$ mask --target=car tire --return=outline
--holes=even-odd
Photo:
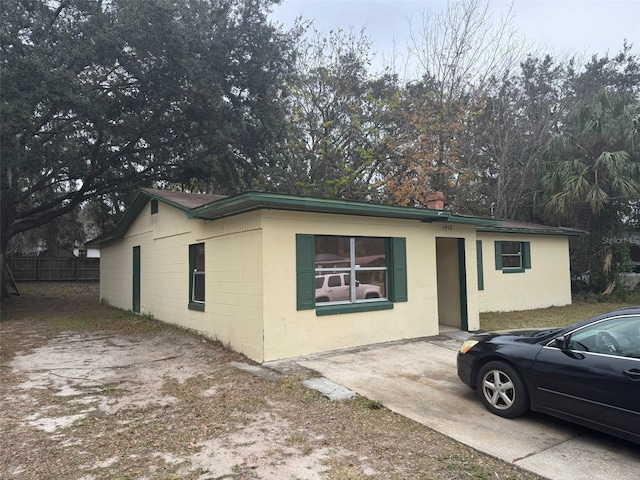
[[[529,398],[525,383],[519,373],[510,364],[500,361],[491,361],[484,365],[479,371],[477,379],[477,390],[481,400],[487,409],[494,414],[506,418],[513,418],[521,415],[525,413],[529,410]]]

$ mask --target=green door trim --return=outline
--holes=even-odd
[[[465,238],[458,238],[458,255],[459,277],[460,306],[461,328],[462,331],[468,331],[468,315],[466,275]]]
[[[141,280],[141,257],[140,246],[133,246],[133,281],[132,304],[132,309],[134,313],[140,313],[140,302]]]

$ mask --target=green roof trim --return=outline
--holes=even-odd
[[[550,235],[571,236],[582,236],[586,234],[586,232],[580,230],[564,227],[555,227],[532,224],[529,227],[524,224],[516,227],[503,225],[501,226],[480,226],[476,229],[478,233],[497,233],[520,234]]]
[[[339,214],[402,219],[409,219],[427,222],[443,222],[481,224],[496,224],[495,220],[488,222],[483,219],[468,217],[461,217],[453,215],[448,211],[425,209],[412,207],[378,204],[332,199],[327,199],[258,192],[247,192],[236,196],[228,197],[192,210],[189,215],[193,218],[198,218],[210,220],[261,209],[269,209],[318,213]]]
[[[204,202],[211,203],[225,197],[217,195],[209,195],[187,194],[172,191],[143,188],[137,194],[132,204],[128,207],[123,216],[114,229],[110,232],[85,243],[86,246],[93,246],[117,239],[122,238],[128,229],[138,216],[150,200],[157,200],[180,210],[190,217],[190,213],[193,209],[192,205],[200,205]],[[184,202],[184,198],[195,198],[199,200],[192,202]],[[179,200],[183,200],[182,204]]]
[[[144,208],[147,203],[151,198],[156,198],[149,196],[148,192],[141,190],[137,195],[132,204],[128,207],[123,216],[112,231],[108,233],[97,237],[84,244],[88,247],[99,245],[106,242],[117,239],[122,238],[130,226]],[[164,202],[160,198],[157,199]]]
[[[304,212],[362,216],[393,219],[414,220],[427,223],[443,222],[476,226],[478,232],[534,234],[579,236],[585,233],[578,230],[559,227],[551,227],[492,218],[455,215],[449,211],[332,199],[328,199],[252,191],[228,197],[218,195],[194,194],[144,188],[140,190],[133,202],[115,228],[109,233],[87,242],[86,246],[93,246],[121,238],[150,200],[156,200],[184,212],[187,217],[193,219],[212,220],[263,209]]]

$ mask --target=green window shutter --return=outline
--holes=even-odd
[[[296,234],[296,278],[297,300],[297,310],[315,309],[315,269],[314,236],[305,234]]]
[[[484,290],[483,267],[483,260],[482,243],[481,239],[476,241],[477,261],[478,288],[479,291]]]
[[[502,270],[503,267],[502,262],[502,242],[500,241],[495,241],[495,269],[498,270]]]
[[[194,289],[193,280],[193,273],[195,266],[196,246],[197,245],[193,244],[189,246],[189,273],[188,271],[189,279],[189,294],[188,301],[190,304],[193,297],[193,287]]]
[[[389,260],[387,265],[390,282],[390,286],[389,299],[393,302],[408,302],[407,268],[406,249],[406,238],[395,237],[390,239],[390,251]]]
[[[524,269],[530,269],[531,267],[531,259],[530,246],[530,242],[522,242],[522,259],[523,265],[522,265]]]

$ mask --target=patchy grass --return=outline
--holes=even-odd
[[[109,479],[140,478],[169,479],[236,478],[241,479],[276,478],[267,472],[281,473],[281,478],[317,478],[334,480],[475,479],[540,480],[538,476],[481,453],[402,416],[394,414],[378,402],[359,397],[352,401],[332,402],[300,384],[301,377],[285,376],[273,383],[232,368],[228,362],[248,360],[216,342],[204,341],[192,333],[98,303],[97,285],[59,284],[20,284],[22,296],[9,298],[3,305],[0,358],[0,408],[3,426],[0,430],[0,476],[30,480],[45,478],[94,478]],[[45,355],[44,366],[61,359],[45,357],[66,348],[61,366],[44,379],[43,363],[36,363],[33,370],[16,370],[12,360]],[[50,433],[34,427],[28,420],[42,421],[52,416],[62,419],[80,413],[81,420]],[[109,345],[121,352],[96,372],[88,356],[73,359],[76,352],[110,355],[102,351]],[[62,379],[79,386],[73,394],[60,396],[56,387]],[[82,388],[82,381],[93,372],[98,380]],[[27,380],[43,383],[37,388],[21,388]],[[153,372],[160,369],[162,373],[154,377]]]
[[[371,400],[363,397],[360,399],[361,398],[355,400],[357,401],[361,401],[359,402],[362,403],[363,407],[368,408],[374,410],[379,410],[384,408],[384,405],[380,402],[376,400]]]
[[[569,325],[579,321],[611,311],[632,306],[640,305],[640,294],[632,294],[624,299],[612,299],[608,301],[601,296],[576,299],[572,305],[513,312],[488,312],[480,314],[480,325],[482,330],[491,331],[519,328],[538,327],[542,328],[549,327],[559,327]]]

